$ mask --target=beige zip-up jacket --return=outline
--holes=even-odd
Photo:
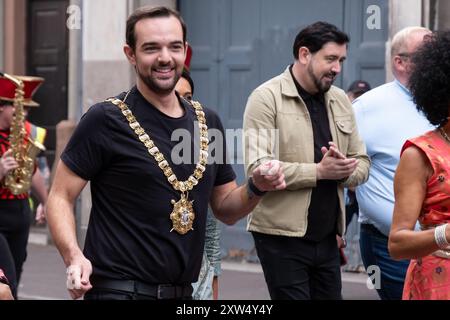
[[[248,217],[247,230],[268,234],[301,237],[305,235],[307,228],[307,218],[312,190],[316,185],[317,179],[314,158],[313,132],[309,113],[305,104],[299,95],[288,67],[285,72],[263,84],[254,90],[248,99],[244,115],[244,157],[247,177],[260,164],[272,159],[280,159],[284,171],[287,188],[281,191],[268,192]],[[342,153],[348,157],[359,159],[358,166],[351,176],[338,183],[338,192],[340,211],[337,229],[340,235],[345,233],[345,220],[344,187],[354,187],[365,182],[368,178],[370,163],[365,146],[358,133],[352,106],[344,91],[336,87],[332,86],[325,96],[325,102],[327,110],[332,138]]]

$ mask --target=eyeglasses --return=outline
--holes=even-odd
[[[398,53],[397,56],[399,56],[403,58],[408,59],[412,56],[411,55],[410,53]]]

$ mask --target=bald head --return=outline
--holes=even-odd
[[[421,43],[424,35],[431,33],[429,29],[422,27],[408,27],[401,30],[395,34],[392,40],[391,47],[391,58],[398,54],[404,52],[409,52],[409,49],[415,49],[414,47]]]
[[[392,71],[394,75],[402,84],[406,86],[409,79],[411,68],[411,56],[423,42],[425,36],[431,33],[429,29],[421,27],[408,27],[401,30],[397,33],[394,36],[391,43],[391,57]]]

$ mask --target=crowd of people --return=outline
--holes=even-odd
[[[341,268],[346,227],[356,213],[361,224],[360,245],[364,267],[379,266],[381,283],[376,290],[382,300],[415,299],[450,299],[450,281],[447,276],[450,265],[450,232],[447,227],[450,216],[450,162],[446,160],[450,153],[450,31],[433,32],[423,27],[408,27],[398,32],[391,41],[390,61],[394,80],[372,89],[369,79],[353,81],[346,92],[333,85],[346,59],[350,36],[330,23],[316,22],[298,31],[292,47],[293,62],[278,75],[260,85],[249,95],[243,116],[246,183],[238,186],[233,168],[228,162],[225,139],[211,151],[210,135],[213,130],[225,137],[223,124],[217,113],[196,101],[190,69],[192,49],[187,42],[187,28],[179,13],[166,7],[138,8],[127,20],[124,54],[135,71],[136,84],[125,91],[92,106],[82,117],[61,156],[48,195],[39,167],[33,171],[30,190],[17,195],[4,185],[0,190],[0,279],[0,299],[17,299],[17,289],[26,255],[30,212],[29,193],[34,191],[42,204],[36,216],[41,223],[46,217],[53,240],[67,267],[67,289],[73,299],[100,300],[219,299],[220,239],[218,221],[231,225],[246,216],[271,299],[279,300],[342,300]],[[0,78],[6,85],[0,86],[0,178],[9,175],[22,165],[9,140],[20,102],[26,108],[34,106],[31,99],[41,79],[15,76],[25,85],[23,100],[17,98],[17,84],[6,76]],[[74,212],[76,199],[90,181],[92,204],[84,248],[78,245]],[[178,130],[189,133],[189,138],[179,153],[180,141],[174,141],[172,134]],[[37,140],[30,123],[23,121],[26,141]]]

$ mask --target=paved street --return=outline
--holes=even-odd
[[[65,268],[62,259],[54,246],[50,245],[45,245],[29,244],[28,249],[28,257],[24,267],[21,284],[19,290],[19,298],[23,299],[38,300],[49,300],[71,299],[65,288]],[[258,264],[229,262],[225,261],[223,264],[223,273],[219,281],[220,298],[226,300],[269,300],[269,295],[264,280],[263,272]],[[362,300],[379,300],[376,292],[367,288],[365,284],[366,277],[360,273],[353,273],[343,272],[343,293],[344,299],[349,300],[361,299]]]

